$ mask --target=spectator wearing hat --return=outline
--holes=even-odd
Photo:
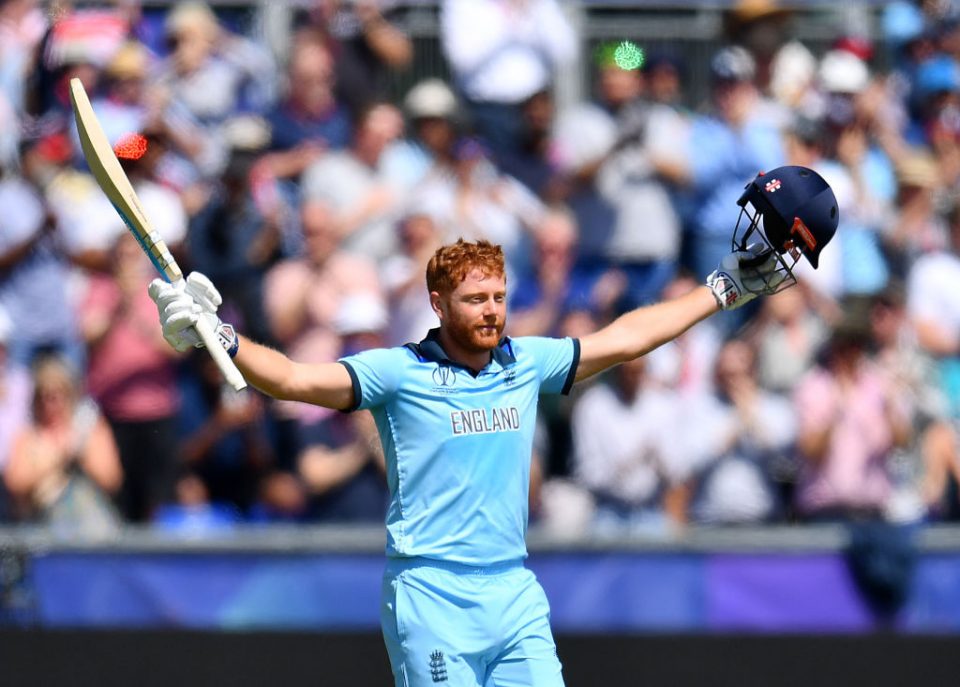
[[[550,88],[559,70],[573,63],[578,51],[576,34],[556,0],[529,2],[525,0],[452,0],[443,4],[441,14],[441,42],[456,84],[464,99],[477,133],[495,154],[510,150],[519,144],[521,134],[519,105],[535,94]]]
[[[388,174],[406,188],[413,190],[434,168],[447,169],[452,168],[454,147],[462,127],[462,115],[457,97],[443,79],[429,78],[415,84],[406,95],[403,102],[403,111],[408,123],[409,135],[386,151],[384,165],[389,170]]]
[[[725,38],[732,44],[740,46],[747,50],[755,60],[756,66],[755,84],[764,93],[769,95],[773,68],[781,50],[794,43],[800,42],[790,40],[790,22],[794,12],[777,0],[735,0],[724,15]]]
[[[936,158],[926,149],[908,149],[896,162],[896,195],[893,214],[886,228],[885,239],[888,256],[895,274],[904,279],[913,264],[925,254],[940,251],[949,246],[949,228],[940,207],[948,186],[938,167]]]
[[[687,165],[680,175],[685,179],[691,198],[691,210],[686,220],[684,258],[687,267],[698,277],[708,273],[719,258],[730,248],[731,210],[742,193],[744,181],[761,170],[771,169],[783,164],[785,160],[780,122],[762,107],[762,98],[754,83],[756,68],[754,58],[743,48],[734,46],[721,49],[710,60],[711,92],[709,111],[693,119],[686,154]],[[739,323],[741,318],[727,318],[729,324]],[[750,307],[735,312],[749,315]]]

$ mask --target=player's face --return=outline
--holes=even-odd
[[[496,347],[504,330],[506,314],[506,288],[504,275],[484,275],[480,269],[473,269],[443,303],[442,324],[452,341],[464,350],[472,353],[490,351]]]

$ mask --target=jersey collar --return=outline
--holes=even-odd
[[[439,327],[429,330],[427,336],[418,344],[409,343],[405,345],[416,354],[421,361],[432,362],[449,365],[464,366],[450,359],[439,342]],[[497,346],[492,352],[492,360],[498,363],[501,367],[505,367],[517,361],[516,360],[510,338],[505,336],[499,342]]]

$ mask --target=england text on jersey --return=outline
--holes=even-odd
[[[486,434],[491,433],[513,431],[520,431],[520,418],[518,409],[514,407],[478,409],[452,411],[450,414],[451,426],[454,435]]]

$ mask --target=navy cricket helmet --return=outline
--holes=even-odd
[[[738,201],[741,211],[733,237],[733,250],[738,251],[745,250],[748,245],[761,241],[776,254],[780,265],[777,271],[782,282],[777,290],[796,283],[793,270],[802,254],[816,269],[823,249],[835,234],[839,219],[838,205],[832,189],[818,173],[806,167],[789,165],[760,173],[748,183]],[[741,227],[744,219],[749,221]],[[765,251],[764,259],[770,254]]]

